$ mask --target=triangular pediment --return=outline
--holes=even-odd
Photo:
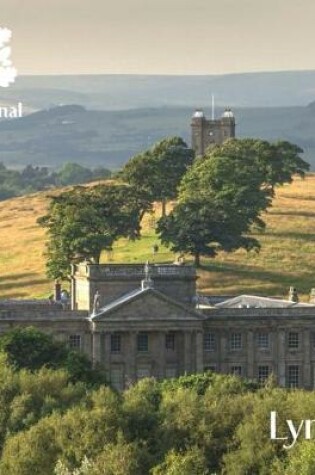
[[[205,317],[192,308],[181,303],[153,289],[147,289],[143,291],[139,291],[116,300],[100,310],[98,314],[91,317],[92,321],[202,321]]]

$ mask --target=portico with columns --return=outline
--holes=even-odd
[[[119,389],[144,377],[153,377],[160,379],[203,371],[203,323],[205,317],[201,314],[151,287],[142,287],[101,308],[97,314],[91,316],[91,320],[93,336],[93,359],[95,364],[100,363],[104,366],[110,382]]]

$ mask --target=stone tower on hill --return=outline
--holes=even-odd
[[[192,147],[196,154],[196,156],[202,156],[208,147],[219,145],[231,138],[235,138],[235,118],[231,109],[226,109],[220,119],[206,119],[203,110],[199,109],[193,113],[191,125],[192,141]]]

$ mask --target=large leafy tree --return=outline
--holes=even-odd
[[[209,155],[206,159],[197,161],[184,178],[180,189],[179,200],[170,215],[159,220],[158,227],[162,242],[170,246],[174,252],[187,252],[194,256],[196,265],[200,265],[200,255],[206,255],[213,258],[219,250],[232,251],[242,247],[247,250],[259,248],[259,242],[254,238],[247,235],[252,225],[263,228],[264,224],[259,214],[271,204],[271,193],[269,189],[262,188],[263,175],[256,169],[255,164],[249,161],[245,162],[241,160],[223,156]]]
[[[12,365],[17,369],[26,368],[26,369],[35,370],[39,369],[44,366],[48,366],[56,368],[65,360],[67,351],[65,346],[57,342],[55,342],[51,336],[43,333],[32,327],[25,328],[16,328],[0,337],[0,349],[6,356],[8,363]]]
[[[300,147],[287,141],[279,141],[272,143],[264,140],[256,139],[233,139],[226,141],[223,145],[218,146],[209,153],[214,156],[228,156],[235,159],[243,160],[247,163],[249,159],[255,166],[257,171],[263,174],[264,178],[264,186],[269,187],[273,190],[275,186],[292,182],[294,175],[304,176],[311,166],[300,157],[303,151]]]
[[[265,225],[260,214],[270,206],[275,186],[292,180],[293,175],[297,173],[303,177],[309,165],[298,156],[302,151],[296,146],[287,142],[278,142],[274,144],[265,141],[252,139],[243,140],[231,140],[213,150],[208,150],[206,156],[196,161],[184,177],[179,188],[178,202],[169,216],[162,218],[157,225],[162,242],[171,246],[173,251],[190,253],[194,256],[196,265],[200,264],[200,255],[214,257],[221,250],[230,252],[242,248],[249,250],[254,249],[258,250],[260,246],[258,240],[249,235],[253,226],[263,229]]]
[[[70,272],[70,264],[85,259],[99,264],[101,252],[112,248],[113,243],[120,237],[127,237],[134,240],[140,236],[140,223],[144,212],[150,208],[150,204],[140,191],[128,185],[120,184],[111,185],[100,185],[93,187],[77,187],[52,198],[46,215],[38,220],[39,224],[48,229],[49,240],[47,244],[47,272],[50,277],[66,279]]]
[[[25,369],[35,371],[44,367],[56,369],[63,369],[67,370],[71,381],[81,381],[93,384],[104,382],[105,378],[100,369],[93,370],[91,362],[85,354],[71,349],[63,342],[55,341],[51,335],[45,334],[33,327],[28,327],[24,328],[16,328],[0,337],[0,352],[5,355],[6,362],[11,365],[17,370]]]
[[[158,201],[162,203],[162,215],[165,216],[166,212],[166,201],[177,198],[177,189],[181,179],[188,169],[192,164],[194,157],[194,153],[181,138],[177,137],[168,138],[156,143],[153,147],[129,160],[121,172],[121,177],[129,183],[145,191],[151,201]]]

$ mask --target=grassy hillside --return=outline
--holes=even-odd
[[[295,285],[305,301],[311,287],[315,287],[315,265],[312,260],[315,253],[315,175],[310,175],[304,181],[297,179],[293,184],[279,188],[273,206],[266,215],[267,231],[259,237],[262,244],[261,252],[257,254],[239,251],[230,255],[223,253],[215,260],[203,260],[204,266],[199,273],[198,285],[201,291],[213,294],[255,293],[265,295],[286,296],[289,285]],[[0,203],[0,298],[21,298],[45,296],[51,294],[52,284],[46,279],[44,271],[44,231],[36,225],[36,218],[44,213],[47,201],[44,193],[39,193],[26,197],[13,199]],[[146,216],[143,225],[144,230],[142,240],[132,243],[122,240],[115,246],[114,252],[110,255],[104,254],[102,258],[103,262],[144,262],[148,259],[153,261],[152,246],[158,241],[154,233],[154,216]],[[155,262],[172,262],[174,256],[166,249],[160,246]],[[156,216],[161,212],[157,207]]]

